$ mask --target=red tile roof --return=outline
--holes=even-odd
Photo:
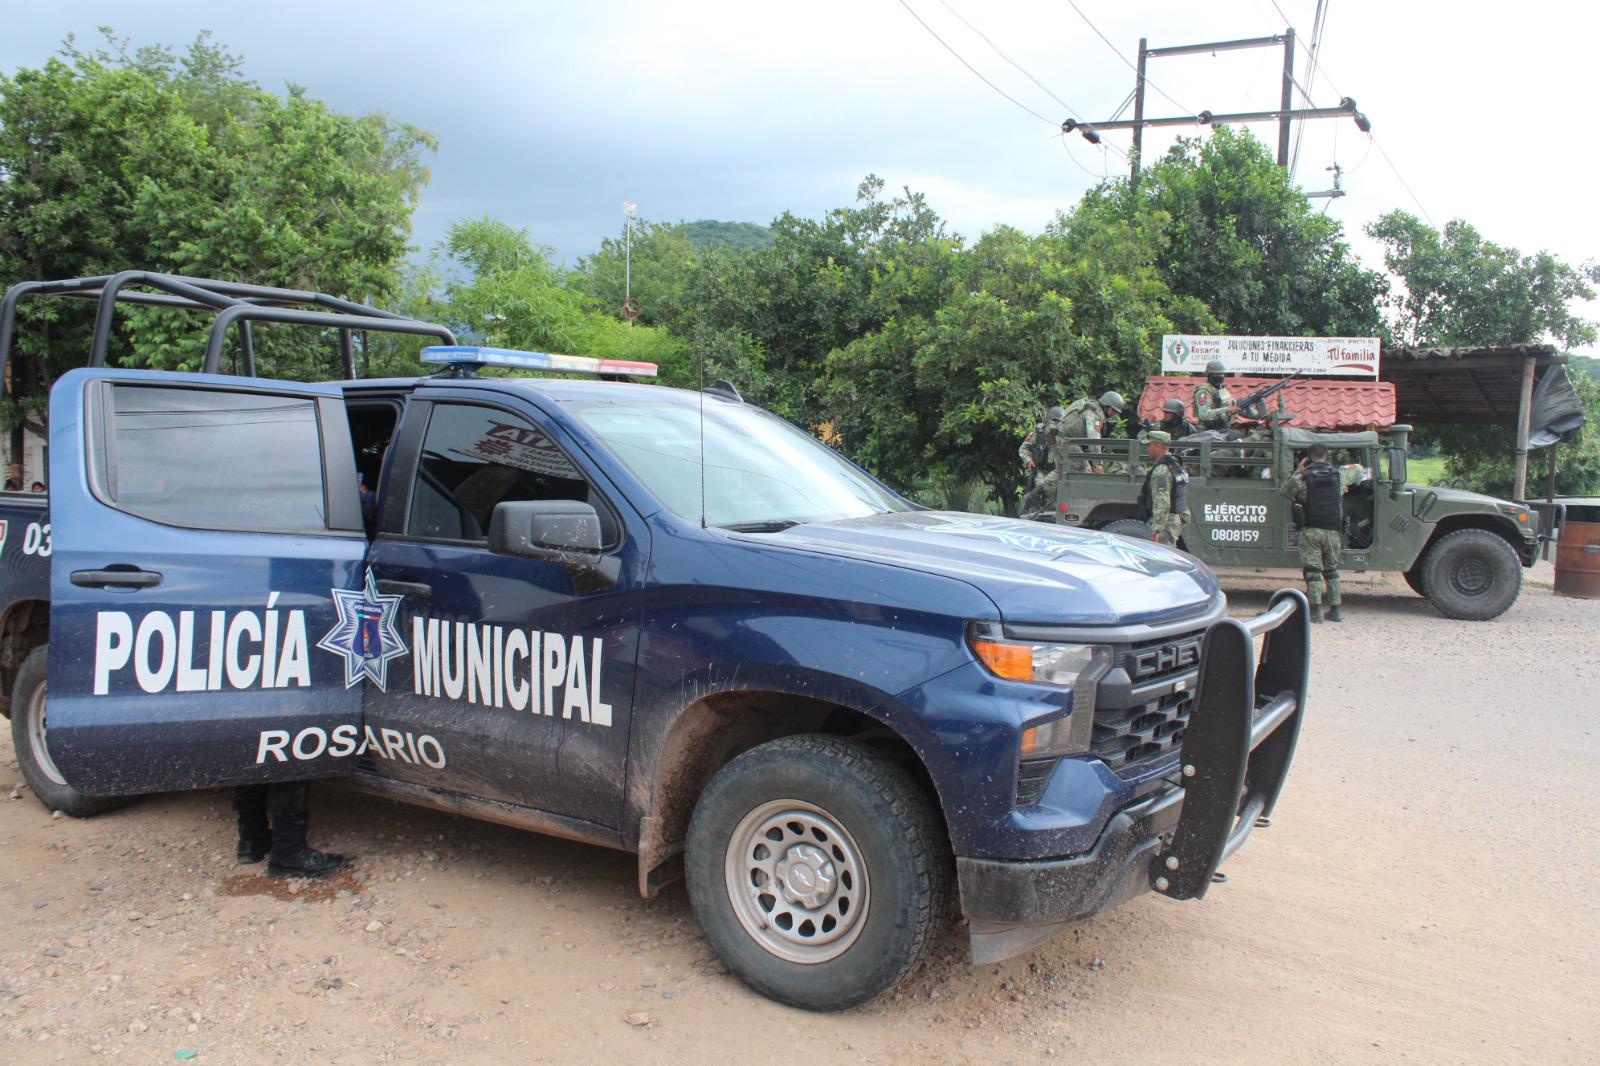
[[[1360,430],[1372,425],[1382,428],[1394,424],[1396,405],[1394,383],[1342,378],[1297,379],[1282,392],[1288,410],[1297,416],[1284,424],[1310,429],[1335,430]],[[1138,404],[1138,417],[1160,421],[1162,403],[1176,397],[1184,402],[1190,419],[1194,420],[1192,401],[1193,390],[1205,379],[1192,375],[1150,376]],[[1237,399],[1281,379],[1270,377],[1230,377],[1226,380],[1229,391]],[[1276,407],[1274,396],[1268,403]]]

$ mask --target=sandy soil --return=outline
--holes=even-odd
[[[0,753],[0,1061],[77,1062],[95,1054],[132,1062],[259,1062],[487,1061],[1025,1063],[1051,1056],[1098,1062],[1593,1062],[1600,1039],[1600,858],[1587,812],[1599,809],[1600,606],[1530,587],[1510,614],[1491,624],[1448,623],[1404,589],[1369,589],[1349,596],[1349,623],[1317,629],[1313,700],[1294,771],[1270,831],[1257,833],[1204,903],[1183,905],[1146,896],[1006,965],[970,968],[955,930],[898,992],[846,1015],[810,1016],[757,998],[724,972],[700,935],[680,886],[650,904],[637,899],[630,857],[322,789],[313,838],[360,856],[356,868],[336,882],[296,892],[234,867],[228,798],[220,792],[156,797],[87,822],[49,816],[18,781],[8,740]],[[1235,606],[1259,611],[1265,597],[1237,584]]]

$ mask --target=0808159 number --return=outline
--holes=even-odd
[[[1230,543],[1254,543],[1259,542],[1261,533],[1260,529],[1242,528],[1216,528],[1210,531],[1213,542]]]

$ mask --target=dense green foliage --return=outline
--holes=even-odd
[[[1591,264],[1575,268],[1544,252],[1532,256],[1485,240],[1471,225],[1459,219],[1449,222],[1442,233],[1404,211],[1393,211],[1368,227],[1368,233],[1383,245],[1386,266],[1403,284],[1389,300],[1392,332],[1398,343],[1423,346],[1522,344],[1549,340],[1565,348],[1595,342],[1596,327],[1575,312],[1577,303],[1594,299],[1593,283],[1600,280],[1600,269]],[[1450,483],[1499,496],[1509,496],[1513,488],[1514,432],[1506,426],[1436,426],[1427,431],[1446,459],[1445,476]],[[1579,370],[1570,375],[1587,411],[1587,423],[1577,441],[1561,447],[1557,481],[1558,494],[1600,493],[1600,385]],[[1530,462],[1529,490],[1536,493],[1547,456],[1535,451]]]
[[[0,78],[0,277],[7,282],[109,273],[132,266],[325,291],[352,299],[383,300],[394,295],[417,195],[428,176],[420,159],[434,145],[428,134],[380,115],[341,115],[293,87],[281,97],[241,77],[239,59],[201,36],[180,55],[160,46],[135,49],[108,33],[109,48],[86,52],[68,44],[59,58]],[[56,375],[86,357],[88,307],[38,300],[25,304],[16,344],[18,392],[41,396]],[[115,357],[132,365],[195,368],[203,337],[199,318],[136,311],[123,316]],[[263,373],[323,376],[335,366],[333,339],[282,328],[257,330]]]
[[[431,138],[383,115],[342,116],[293,87],[280,96],[241,77],[239,59],[201,36],[180,55],[160,47],[134,49],[108,33],[109,48],[86,53],[69,45],[45,65],[0,77],[0,281],[104,273],[133,266],[322,290],[449,324],[464,339],[506,346],[657,360],[668,385],[728,378],[749,398],[818,433],[901,489],[1013,509],[1020,482],[1015,443],[1045,407],[1115,387],[1131,399],[1157,365],[1162,332],[1374,335],[1399,344],[1515,343],[1548,338],[1568,347],[1593,342],[1596,329],[1578,314],[1600,273],[1492,244],[1460,220],[1440,232],[1399,211],[1369,227],[1397,284],[1356,262],[1336,221],[1313,208],[1253,136],[1227,129],[1180,142],[1145,171],[1137,188],[1113,178],[1091,190],[1037,234],[1000,226],[969,240],[953,233],[921,194],[866,177],[853,203],[810,220],[786,212],[767,226],[736,221],[637,222],[564,271],[530,233],[492,218],[457,221],[425,261],[407,264],[409,227]],[[18,333],[18,387],[33,411],[56,373],[84,358],[88,308],[35,301]],[[115,357],[138,366],[193,367],[205,323],[135,310],[123,316]],[[1509,480],[1510,443],[1503,433],[1436,431],[1452,478],[1491,490]],[[332,337],[276,326],[257,331],[263,373],[317,377],[333,369]],[[359,350],[364,373],[416,373],[419,341],[376,334]],[[1564,490],[1600,489],[1600,435],[1564,450]],[[1577,366],[1573,374],[1593,412],[1600,392]],[[624,321],[624,292],[638,304],[637,322]]]

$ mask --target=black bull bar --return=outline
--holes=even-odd
[[[1217,875],[1218,867],[1242,845],[1254,828],[1265,825],[1285,781],[1300,730],[1310,664],[1309,610],[1305,595],[1287,588],[1275,593],[1266,612],[1247,621],[1224,617],[1211,625],[1203,640],[1195,706],[1181,743],[1181,773],[1184,792],[1180,818],[1149,866],[1150,886],[1157,892],[1175,899],[1201,899]],[[1262,651],[1258,662],[1253,641],[1264,635]]]

